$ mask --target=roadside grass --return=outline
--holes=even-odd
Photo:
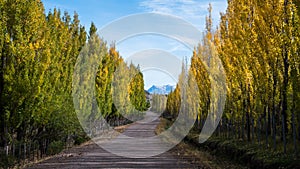
[[[199,147],[192,144],[188,141],[186,139],[180,143],[170,151],[173,155],[180,159],[184,159],[189,161],[195,168],[214,169],[242,169],[247,168],[235,162],[229,161],[225,158],[221,158],[216,156],[212,154],[208,151],[199,149]],[[155,132],[157,134],[159,134],[168,129],[168,128],[174,123],[164,118],[160,118],[160,122],[157,126]]]
[[[213,162],[219,164],[226,169],[228,165],[229,166],[235,168],[229,164],[231,163],[239,165],[234,165],[234,166],[249,168],[258,168],[273,169],[277,168],[288,169],[295,169],[300,168],[300,155],[298,150],[298,153],[283,153],[283,145],[278,141],[277,149],[273,150],[270,144],[272,144],[271,139],[268,146],[263,140],[259,143],[255,142],[248,142],[241,139],[231,139],[220,137],[214,135],[210,138],[204,143],[200,144],[198,141],[199,137],[199,131],[195,130],[191,130],[189,134],[186,137],[184,141],[188,146],[192,146],[193,150],[188,153],[192,154],[197,150],[203,152],[208,153],[210,157],[209,158],[206,154],[206,158],[211,160],[215,159],[220,159],[219,161],[215,160]],[[169,128],[172,124],[172,122],[166,119],[162,118],[160,122],[156,129],[156,133],[158,134]],[[293,148],[292,144],[288,144],[287,149],[291,152]],[[202,152],[201,157],[205,157]],[[198,160],[202,160],[199,157]],[[214,169],[217,166],[213,166]]]
[[[209,151],[214,155],[221,156],[248,166],[250,168],[264,168],[268,169],[268,168],[272,169],[277,168],[292,168],[290,169],[300,168],[300,162],[299,155],[295,154],[284,154],[281,148],[279,148],[275,151],[270,148],[266,148],[266,147],[263,143],[257,144],[259,143],[253,143],[237,139],[229,139],[217,137],[213,136],[203,144],[199,144],[197,140],[198,140],[199,132],[198,134],[190,134],[187,138],[188,142],[195,145],[201,149]]]

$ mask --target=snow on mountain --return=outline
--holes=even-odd
[[[150,94],[169,94],[170,92],[175,90],[175,86],[170,85],[158,86],[154,85],[147,90]]]

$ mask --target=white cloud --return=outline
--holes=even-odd
[[[164,13],[177,16],[182,18],[195,25],[198,29],[202,29],[203,30],[205,26],[205,19],[208,14],[208,9],[209,3],[211,3],[213,8],[212,15],[214,22],[215,26],[219,21],[219,13],[225,11],[227,6],[227,1],[225,0],[211,0],[213,1],[203,0],[144,0],[139,4],[145,11],[150,12],[155,12]]]
[[[204,10],[208,7],[204,8],[203,3],[197,3],[193,0],[146,0],[142,2],[141,1],[140,6],[144,7],[147,11],[154,12],[158,12],[170,14],[175,15],[183,15],[189,17],[197,17],[202,16],[204,15],[203,10]]]

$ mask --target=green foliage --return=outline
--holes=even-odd
[[[142,112],[145,110],[147,105],[146,98],[144,91],[144,83],[143,76],[140,71],[138,67],[135,66],[131,63],[129,66],[122,60],[119,65],[114,75],[113,80],[113,88],[112,92],[114,97],[114,103],[117,109],[115,113],[119,116],[124,115],[127,119],[127,117],[131,120],[136,120],[140,119],[143,114]]]
[[[88,35],[84,27],[80,25],[79,17],[76,11],[72,17],[66,12],[62,15],[60,10],[56,9],[46,14],[41,0],[5,0],[0,2],[0,150],[7,146],[10,147],[9,152],[11,153],[12,145],[18,142],[27,143],[38,143],[40,153],[43,154],[46,149],[51,155],[58,152],[66,145],[66,138],[73,137],[77,145],[88,139],[76,116],[73,103],[72,92],[72,81],[75,64],[80,52],[91,52],[89,56],[96,55],[100,55],[101,60],[99,65],[94,65],[96,69],[98,68],[96,79],[89,79],[89,77],[77,76],[73,78],[85,78],[93,81],[95,85],[97,96],[97,100],[102,113],[106,118],[119,115],[114,107],[112,99],[112,82],[115,70],[120,63],[124,62],[113,45],[108,49],[106,43],[96,35],[97,29],[93,22]],[[132,67],[137,74],[131,84],[131,100],[138,110],[146,110],[146,99],[144,93],[144,84],[143,77],[137,67]],[[94,116],[99,116],[90,112],[86,114],[92,118]],[[82,69],[87,69],[90,63],[86,63]],[[86,87],[86,84],[80,84],[81,87]],[[95,49],[93,54],[90,49]],[[92,63],[97,63],[95,59]],[[81,62],[85,63],[83,59]],[[84,96],[81,101],[85,99]]]
[[[167,98],[166,109],[165,113],[169,114],[171,117],[175,119],[178,115],[180,108],[181,104],[180,89],[179,85],[177,83],[177,85],[174,91],[173,91],[169,94]]]
[[[137,69],[133,67],[131,66],[134,69],[135,75],[134,76],[131,80],[129,90],[130,100],[133,105],[134,105],[135,109],[139,111],[143,111],[147,110],[147,106],[146,97],[144,90],[144,85],[143,74]]]
[[[152,100],[151,111],[158,113],[161,113],[165,111],[166,109],[167,100],[167,96],[158,94],[153,94],[152,96]]]
[[[64,148],[64,144],[66,144],[61,141],[54,141],[50,143],[48,149],[47,154],[50,155],[54,155],[60,153]]]

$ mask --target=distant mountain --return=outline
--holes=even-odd
[[[146,90],[144,90],[145,94],[147,95],[151,94]]]
[[[175,90],[175,86],[168,85],[160,86],[153,85],[153,86],[148,89],[147,91],[151,94],[169,94],[170,92]]]

